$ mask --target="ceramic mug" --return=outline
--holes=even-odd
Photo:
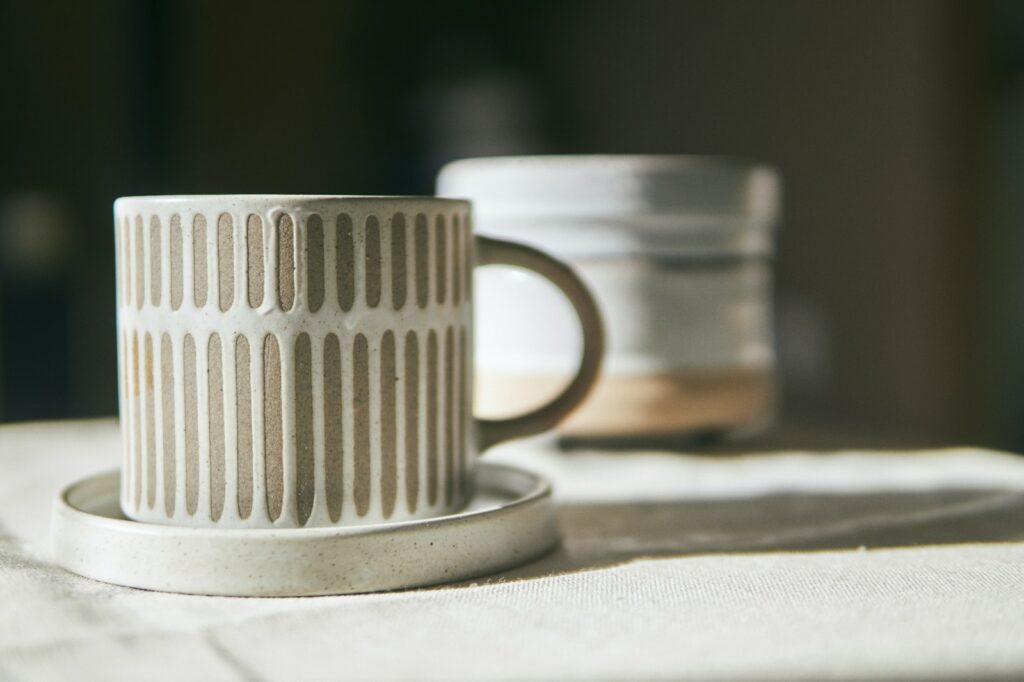
[[[607,350],[601,378],[585,402],[557,427],[561,435],[593,444],[646,445],[659,441],[676,445],[693,437],[738,436],[758,432],[770,423],[775,410],[775,358],[772,329],[772,260],[775,231],[781,212],[780,174],[767,165],[723,157],[646,155],[556,155],[465,159],[446,165],[438,176],[437,194],[471,199],[478,233],[525,242],[572,264],[600,305],[607,335]],[[574,321],[544,282],[501,269],[478,275],[476,407],[485,416],[503,416],[536,404],[553,394],[575,370],[577,337]],[[537,323],[529,325],[508,324],[526,313]]]
[[[569,267],[530,247],[472,235],[470,203],[460,200],[412,197],[225,195],[118,198],[114,205],[117,258],[120,401],[123,440],[122,511],[134,520],[172,525],[263,528],[353,525],[427,518],[459,511],[472,495],[475,457],[492,444],[550,429],[583,399],[597,376],[603,345],[600,318],[590,293]],[[553,282],[572,303],[583,329],[583,352],[576,377],[557,398],[537,410],[504,421],[472,418],[472,276],[474,265],[512,265],[535,271]]]

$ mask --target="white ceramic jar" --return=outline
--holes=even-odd
[[[772,168],[724,158],[680,156],[550,156],[473,159],[451,162],[439,173],[438,195],[471,199],[478,232],[514,239],[542,248],[575,266],[598,299],[605,320],[608,343],[603,376],[587,401],[559,427],[563,435],[590,437],[676,436],[711,433],[740,434],[758,430],[772,420],[775,399],[771,301],[771,261],[775,226],[780,212],[780,182]],[[486,269],[477,273],[477,296],[486,301],[476,319],[478,408],[485,414],[508,414],[540,402],[572,377],[581,342],[570,310],[544,281],[510,269]]]

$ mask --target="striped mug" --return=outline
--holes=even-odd
[[[582,400],[597,376],[604,341],[597,309],[587,289],[567,266],[532,248],[473,235],[468,201],[421,197],[225,195],[129,197],[114,202],[118,291],[119,391],[123,446],[121,506],[128,518],[153,523],[217,528],[282,528],[354,525],[428,518],[459,511],[472,495],[475,456],[493,444],[551,428]],[[503,421],[472,418],[473,266],[491,264],[528,268],[551,280],[571,301],[585,334],[579,372],[559,396],[533,412]]]

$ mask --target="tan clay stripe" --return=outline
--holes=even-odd
[[[283,502],[283,439],[280,350],[276,337],[269,333],[264,340],[264,393],[263,397],[264,423],[264,453],[265,483],[267,503],[270,520],[274,521],[281,515]]]
[[[250,348],[248,340],[244,335],[237,335],[236,340],[235,369],[237,416],[236,420],[237,436],[237,483],[238,487],[237,500],[239,518],[248,519],[252,511],[253,501],[253,448],[251,370]]]
[[[130,372],[129,368],[130,348],[127,334],[122,328],[121,333],[121,342],[118,357],[122,392],[120,397],[119,404],[122,450],[122,463],[121,492],[124,502],[128,503],[129,479],[132,453],[130,411],[131,398],[130,387]]]
[[[353,397],[354,453],[354,498],[357,514],[362,517],[368,512],[370,504],[371,488],[370,415],[369,364],[367,338],[362,334],[356,334],[353,350]]]
[[[461,221],[458,213],[452,215],[453,254],[452,261],[453,284],[452,291],[453,304],[458,305],[462,297],[462,280],[464,256],[464,242]]]
[[[463,379],[462,374],[462,344],[461,336],[456,332],[456,328],[452,328],[452,333],[454,349],[453,368],[454,379],[453,384],[453,390],[451,398],[453,413],[450,435],[450,445],[454,466],[453,480],[454,484],[453,498],[457,501],[462,500],[463,450],[465,446],[464,437],[460,429],[461,424]]]
[[[250,214],[247,219],[246,251],[247,255],[247,293],[248,303],[251,308],[259,308],[264,298],[264,263],[263,230],[262,220],[258,215]]]
[[[336,225],[337,234],[336,245],[336,282],[339,305],[343,311],[349,311],[354,304],[355,294],[354,242],[353,233],[353,223],[349,214],[338,214]]]
[[[385,518],[390,518],[394,511],[397,495],[397,454],[396,411],[398,407],[396,401],[396,385],[397,381],[395,335],[389,330],[384,333],[381,342],[381,365],[380,370],[381,401],[380,405],[381,443],[381,489],[383,514]]]
[[[324,350],[324,390],[325,456],[325,484],[328,510],[331,520],[335,522],[341,517],[343,497],[343,432],[342,428],[343,410],[343,402],[340,347],[338,337],[333,333],[326,336]]]
[[[455,333],[450,326],[444,332],[444,438],[445,442],[444,453],[444,504],[451,507],[455,496],[456,477],[458,473],[456,469],[455,406]]]
[[[310,336],[306,333],[302,333],[296,339],[294,351],[295,391],[296,487],[297,506],[299,525],[305,525],[312,513],[315,496],[314,465],[312,373],[312,353]]]
[[[208,289],[207,266],[207,225],[205,217],[200,214],[193,217],[193,299],[196,306],[201,307],[206,305]]]
[[[457,441],[459,445],[459,458],[458,462],[459,474],[459,487],[461,495],[465,487],[471,453],[467,451],[467,423],[472,407],[471,402],[470,379],[467,373],[469,350],[467,343],[467,334],[465,326],[459,329],[459,397],[458,420],[458,432]]]
[[[474,251],[474,244],[471,226],[471,222],[469,214],[462,214],[463,236],[466,246],[464,250],[464,270],[463,274],[464,292],[463,299],[468,302],[472,300],[473,281]]]
[[[128,244],[129,220],[126,216],[122,218],[120,225],[116,225],[119,298],[121,305],[126,306],[130,304],[130,265],[128,255]]]
[[[435,226],[436,255],[435,278],[436,276],[436,299],[439,304],[445,303],[447,293],[448,245],[446,220],[444,215],[440,214],[436,217]]]
[[[406,251],[406,222],[404,213],[396,213],[391,220],[391,276],[392,304],[395,310],[400,310],[404,307],[407,296],[408,277]]]
[[[407,506],[411,514],[416,511],[419,492],[419,373],[419,350],[417,334],[413,331],[408,331],[405,340],[405,385],[404,404],[405,426],[405,480]]]
[[[427,343],[427,383],[426,387],[427,399],[426,433],[427,443],[427,488],[428,506],[432,507],[436,504],[438,493],[438,392],[439,385],[438,378],[438,345],[436,332],[431,329],[428,334]]]
[[[175,441],[175,418],[173,356],[172,342],[168,334],[164,333],[161,338],[161,385],[162,447],[163,479],[164,509],[168,518],[173,516],[175,505],[176,462]]]
[[[156,459],[155,407],[154,382],[153,351],[152,334],[146,333],[144,339],[144,407],[146,423],[146,446],[145,450],[146,472],[146,499],[147,505],[151,510],[155,504],[157,460]]]
[[[209,339],[208,350],[209,427],[210,497],[210,519],[216,522],[223,513],[225,501],[225,481],[226,475],[225,448],[223,373],[222,345],[218,333],[213,333]]]
[[[142,462],[141,452],[143,448],[141,430],[142,419],[140,390],[139,345],[137,332],[133,332],[131,339],[132,392],[133,412],[133,441],[132,452],[133,456],[132,479],[133,506],[138,509],[141,503]]]
[[[317,312],[322,307],[325,296],[324,263],[324,236],[323,223],[319,214],[313,214],[307,219],[306,228],[306,261],[307,283],[307,299],[308,309],[312,312]]]
[[[144,273],[145,275],[143,221],[141,215],[137,215],[135,219],[135,250],[133,268],[135,275],[135,300],[137,309],[141,309],[143,305],[145,296]]]
[[[291,216],[283,213],[278,219],[277,225],[278,235],[278,300],[283,311],[289,311],[293,308],[295,293],[294,228]]]
[[[376,216],[372,215],[366,219],[365,234],[365,277],[366,299],[367,304],[371,309],[376,307],[380,304],[382,286],[381,279],[382,263],[380,225]]]
[[[185,494],[186,510],[189,515],[194,515],[198,505],[199,479],[198,405],[197,392],[196,359],[196,347],[192,336],[187,334],[184,339],[183,354],[184,416],[185,444]]]
[[[218,287],[219,309],[226,312],[231,306],[234,300],[234,236],[233,219],[229,214],[223,213],[218,218],[217,237]]]
[[[445,332],[445,348],[444,373],[445,377],[444,396],[445,419],[442,440],[446,441],[443,449],[445,464],[444,470],[445,490],[445,505],[450,507],[453,501],[455,474],[455,446],[453,441],[454,425],[454,339],[452,326],[448,326]]]
[[[169,247],[170,253],[170,293],[172,310],[178,310],[182,304],[183,296],[183,236],[180,217],[177,213],[171,216],[170,231],[170,243]]]
[[[427,217],[423,214],[417,214],[415,222],[415,271],[417,304],[419,308],[425,308],[429,298],[429,250]]]
[[[161,304],[162,282],[161,234],[160,223],[158,216],[152,216],[150,222],[150,237],[149,241],[150,253],[150,300],[152,305],[157,307]]]

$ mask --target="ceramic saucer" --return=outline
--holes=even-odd
[[[544,479],[516,468],[482,463],[476,467],[477,495],[464,512],[434,519],[364,526],[266,530],[199,529],[128,521],[118,508],[119,473],[111,472],[84,479],[67,487],[55,502],[51,531],[51,545],[55,562],[74,573],[104,582],[159,591],[222,596],[309,596],[381,591],[437,584],[485,575],[525,563],[555,547],[559,539],[550,486]]]

